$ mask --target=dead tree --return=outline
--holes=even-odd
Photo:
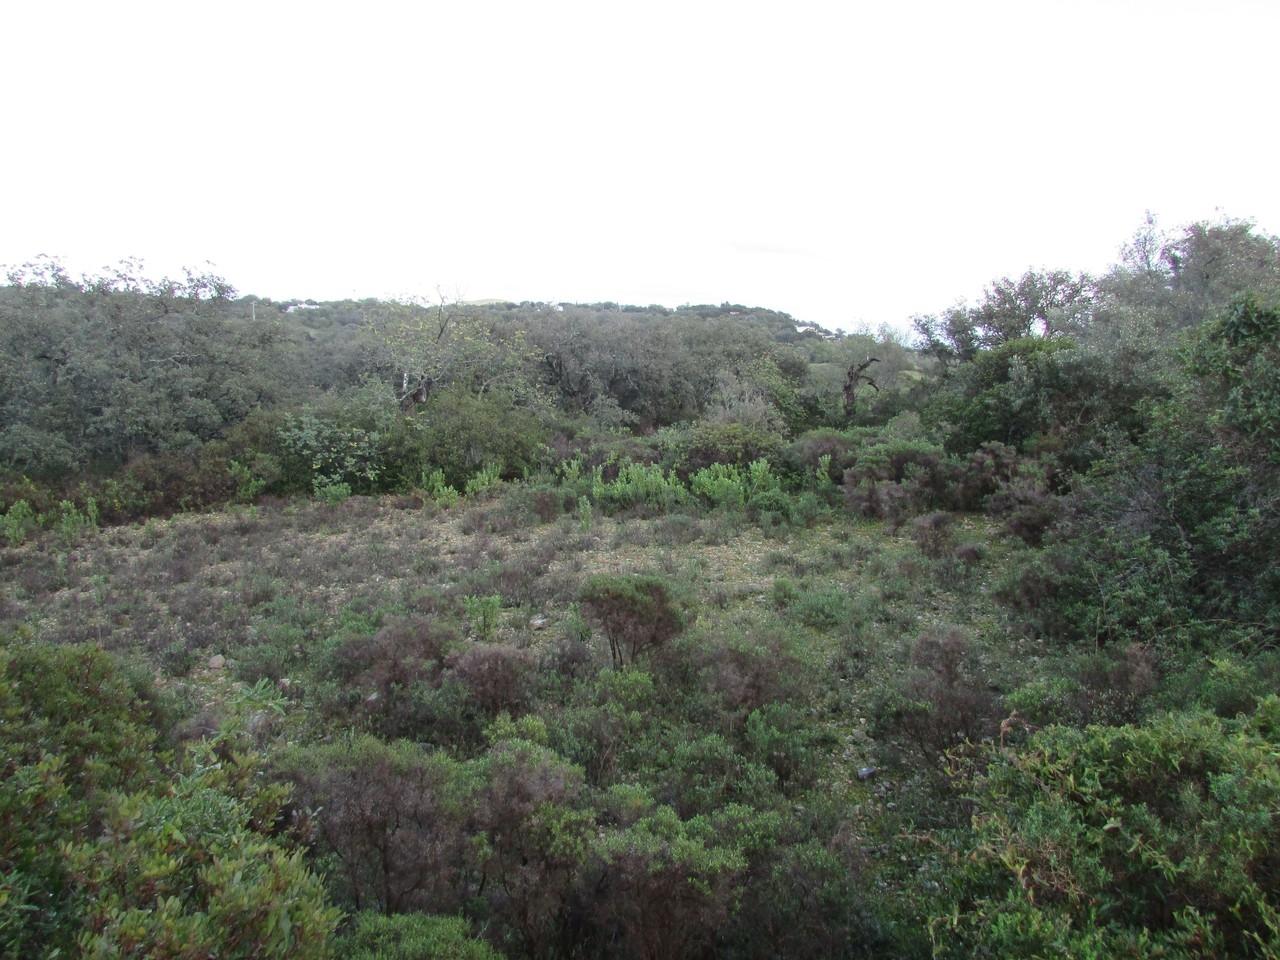
[[[872,364],[879,362],[878,358],[869,356],[862,363],[850,366],[843,388],[844,413],[846,420],[852,420],[856,409],[857,392],[860,386],[865,383],[878,393],[878,387],[875,382],[866,372]]]

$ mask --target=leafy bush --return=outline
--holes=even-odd
[[[425,723],[420,695],[425,688],[437,686],[447,652],[458,642],[457,634],[446,621],[417,618],[399,618],[390,620],[374,633],[357,627],[348,634],[330,641],[331,647],[319,664],[320,675],[331,682],[321,707],[346,717],[353,717],[385,736],[410,736],[422,730]]]
[[[568,913],[576,898],[580,867],[587,857],[589,838],[597,832],[589,811],[584,809],[583,772],[540,745],[522,740],[506,740],[495,743],[477,764],[486,782],[477,805],[483,842],[475,845],[490,910],[507,933],[500,942],[512,942],[524,956],[551,956],[573,929]]]
[[[1280,823],[1273,813],[1280,802],[1280,770],[1276,751],[1280,700],[1272,696],[1245,720],[1226,721],[1201,713],[1169,714],[1142,726],[1071,728],[1051,726],[1015,752],[991,750],[989,768],[977,777],[972,868],[965,872],[965,897],[952,915],[934,921],[941,956],[1222,956],[1265,957],[1280,952],[1280,900],[1275,883]]]
[[[844,622],[849,612],[849,597],[839,586],[820,589],[801,590],[797,599],[790,605],[791,612],[805,625],[817,630],[830,630]]]
[[[639,464],[628,461],[618,466],[616,477],[611,481],[604,480],[604,467],[597,467],[594,473],[591,492],[592,500],[606,510],[615,511],[630,508],[649,508],[663,513],[688,500],[688,491],[675,474],[669,474],[657,464]]]
[[[354,909],[402,912],[426,908],[450,913],[459,907],[466,893],[466,830],[478,786],[463,765],[441,753],[430,753],[407,741],[387,744],[370,737],[358,737],[328,745],[290,749],[275,760],[277,775],[294,785],[297,810],[310,811],[302,828],[312,830],[323,852],[329,853],[339,896]]]
[[[915,519],[911,528],[913,541],[924,555],[934,559],[942,558],[950,553],[954,540],[953,528],[955,523],[954,515],[943,512],[935,512]]]
[[[663,759],[659,783],[654,795],[661,801],[670,803],[682,817],[709,813],[730,803],[767,804],[770,797],[776,796],[776,778],[769,766],[754,762],[740,754],[728,740],[717,733],[703,736],[679,739]]]
[[[798,787],[811,786],[818,774],[818,750],[826,736],[801,709],[790,703],[766,703],[749,713],[743,734],[747,757],[767,767],[774,773],[782,787],[790,792]]]
[[[318,497],[327,488],[347,487],[347,496],[353,490],[373,492],[383,468],[378,449],[379,436],[359,427],[347,426],[321,419],[311,414],[303,414],[296,417],[288,416],[279,430],[279,441],[285,454],[286,475],[297,487],[314,490]]]
[[[461,496],[457,489],[447,483],[443,470],[437,467],[430,470],[424,470],[421,475],[418,486],[427,497],[442,507],[447,508],[456,505]]]
[[[582,587],[580,597],[584,612],[599,623],[607,636],[615,668],[633,663],[641,653],[663,646],[685,629],[692,620],[690,607],[681,600],[672,585],[660,577],[649,575],[601,575],[592,576]]]
[[[477,643],[469,645],[447,657],[445,678],[456,681],[465,689],[467,696],[487,716],[494,716],[500,711],[519,712],[527,707],[531,692],[534,662],[532,656],[526,652],[504,644]]]
[[[548,732],[551,744],[559,753],[582,766],[592,784],[609,784],[629,751],[643,736],[650,723],[656,700],[655,681],[649,673],[632,668],[604,671],[575,685],[572,700]]]
[[[83,957],[218,955],[232,957],[322,958],[329,956],[329,943],[339,913],[327,905],[323,882],[304,865],[301,851],[289,852],[252,829],[252,809],[205,782],[200,774],[180,779],[170,794],[139,794],[120,799],[111,809],[102,838],[69,851],[70,868],[89,903],[79,944]]]
[[[122,672],[110,655],[90,646],[7,645],[0,647],[0,813],[0,952],[7,956],[37,956],[41,950],[69,949],[82,924],[83,896],[60,846],[90,839],[109,804],[111,793],[142,790],[159,776],[155,729],[147,720],[156,717],[147,688]]]
[[[26,500],[18,500],[9,506],[7,510],[0,517],[0,531],[10,547],[16,547],[22,544],[37,528],[37,515]]]
[[[741,848],[726,841],[708,818],[696,817],[683,822],[670,807],[661,806],[627,826],[607,832],[593,845],[594,872],[602,940],[621,948],[619,956],[639,958],[690,958],[703,955],[729,919],[739,878],[747,865]],[[673,889],[682,893],[673,898]]]
[[[784,527],[792,522],[796,514],[795,503],[784,491],[773,489],[753,495],[747,504],[749,517],[763,526],[779,526]]]
[[[437,392],[417,417],[422,422],[419,455],[424,463],[441,470],[447,483],[461,490],[470,479],[487,467],[500,463],[502,478],[517,477],[536,468],[543,458],[547,430],[540,418],[528,408],[517,405],[512,397],[495,391],[478,396],[465,389],[450,389]]]
[[[419,914],[402,914],[387,916],[370,912],[362,912],[353,917],[351,929],[336,941],[337,955],[348,960],[501,960],[501,956],[483,941],[473,938],[467,922],[460,917]]]
[[[976,741],[994,732],[996,725],[996,697],[976,674],[976,666],[968,640],[956,628],[927,632],[918,638],[912,650],[912,669],[896,696],[892,695],[883,707],[880,722],[887,732],[895,733],[930,763],[942,766],[948,751],[965,741]]]
[[[318,477],[314,480],[313,492],[316,498],[332,506],[339,504],[350,498],[352,494],[352,488],[350,484],[345,482],[328,482]]]
[[[502,595],[477,596],[469,595],[463,597],[463,605],[469,625],[480,640],[487,641],[491,639],[496,628],[503,600]]]
[[[500,483],[502,472],[501,464],[497,462],[491,462],[484,465],[465,481],[463,494],[469,497],[475,496],[490,490]]]
[[[681,477],[687,477],[714,464],[724,464],[742,467],[759,460],[781,461],[783,441],[778,435],[760,428],[732,422],[719,423],[700,422],[678,436],[668,449],[667,459]]]
[[[811,476],[820,471],[830,482],[837,483],[841,481],[845,471],[853,467],[857,459],[857,451],[861,441],[848,434],[828,429],[807,432],[797,438],[785,449],[783,462],[794,475]]]
[[[691,475],[688,486],[692,492],[714,507],[741,508],[745,506],[746,498],[746,486],[741,471],[734,466],[717,463],[704,468]]]
[[[284,795],[260,782],[252,757],[241,754],[216,763],[209,749],[200,749],[191,761],[173,769],[159,747],[156,725],[163,720],[145,682],[126,675],[109,655],[90,647],[30,645],[0,648],[0,757],[4,757],[0,785],[0,952],[7,956],[49,957],[72,954],[89,957],[152,956],[323,957],[338,915],[327,905],[322,884],[294,853],[266,833],[281,808]]]

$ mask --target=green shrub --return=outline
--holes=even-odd
[[[1280,952],[1280,897],[1275,882],[1277,844],[1280,840],[1280,764],[1277,760],[1279,700],[1272,695],[1251,718],[1230,722],[1202,713],[1169,714],[1142,726],[1045,729],[1014,753],[991,749],[989,768],[977,778],[971,867],[964,874],[965,897],[950,916],[937,918],[933,926],[939,956],[1039,956],[1108,957],[1124,956],[1271,957]]]
[[[379,436],[361,428],[332,422],[310,414],[287,416],[279,431],[279,441],[285,454],[285,480],[293,488],[311,489],[320,497],[322,488],[346,485],[349,491],[373,492],[383,468],[378,451]]]
[[[582,587],[579,598],[585,613],[600,624],[608,638],[613,664],[618,667],[634,662],[641,653],[663,646],[685,629],[693,618],[689,605],[681,600],[673,586],[662,578],[650,575],[601,575],[592,576]]]
[[[689,487],[692,492],[714,507],[736,508],[740,509],[746,505],[746,486],[741,471],[736,467],[731,465],[715,463],[698,471],[690,476]]]
[[[1080,701],[1083,695],[1079,681],[1069,677],[1048,677],[1030,680],[1006,696],[1004,702],[1006,708],[1035,726],[1079,723],[1081,719]]]
[[[784,788],[811,785],[819,771],[817,747],[825,735],[801,709],[790,703],[766,703],[748,715],[743,735],[747,757],[773,771]]]
[[[776,796],[777,778],[769,767],[762,763],[753,762],[736,751],[731,743],[717,733],[699,737],[683,738],[673,745],[661,766],[660,786],[656,793],[659,799],[669,801],[683,817],[709,813],[734,802],[764,806]]]
[[[332,506],[339,504],[350,498],[352,494],[351,485],[345,482],[332,482],[324,478],[317,477],[314,482],[313,492],[316,498]]]
[[[170,793],[126,796],[113,805],[103,837],[68,851],[69,863],[89,904],[79,944],[82,957],[157,956],[194,956],[321,958],[329,956],[329,942],[340,914],[327,904],[323,882],[305,866],[301,851],[290,853],[252,829],[253,811],[245,804],[203,782],[211,777],[198,775],[179,779]]]
[[[253,503],[261,493],[279,479],[281,469],[277,459],[269,454],[261,454],[254,458],[254,463],[247,465],[233,459],[228,461],[228,470],[236,483],[235,500],[241,503]]]
[[[470,595],[463,597],[463,605],[468,622],[478,638],[484,641],[491,639],[496,628],[503,599],[500,595],[479,596]]]
[[[422,914],[400,914],[388,916],[363,911],[354,917],[350,930],[336,941],[337,955],[347,960],[500,960],[500,955],[483,941],[473,938],[467,923],[462,917],[451,916],[447,917]]]
[[[593,476],[591,496],[594,501],[608,512],[631,508],[648,508],[664,513],[676,506],[688,501],[688,491],[675,474],[669,474],[656,464],[640,464],[627,461],[618,466],[616,477],[611,482],[604,479],[604,467],[597,467]]]
[[[789,524],[793,518],[793,503],[791,498],[780,489],[768,489],[752,495],[747,505],[747,513],[753,520],[763,523],[775,522],[782,525]]]
[[[422,422],[420,455],[424,464],[440,469],[449,485],[461,490],[469,479],[490,465],[501,464],[503,479],[515,478],[535,469],[544,459],[547,430],[541,419],[531,410],[517,405],[511,397],[494,391],[479,396],[461,388],[451,388],[435,393],[416,417]]]
[[[187,642],[179,640],[169,644],[159,653],[159,661],[161,666],[168,675],[174,677],[186,677],[195,666],[197,661],[197,655]]]
[[[677,437],[668,450],[668,461],[682,477],[687,477],[700,470],[717,463],[745,467],[752,462],[763,459],[780,462],[783,444],[781,436],[760,428],[738,423],[700,422]]]
[[[66,546],[70,546],[80,539],[86,532],[98,529],[99,510],[95,499],[89,496],[82,511],[75,503],[69,500],[60,501],[56,518],[53,522],[53,528],[59,540]]]
[[[145,687],[122,673],[109,654],[89,646],[6,645],[0,648],[0,820],[0,956],[49,956],[59,948],[68,951],[79,931],[84,899],[60,847],[92,837],[93,824],[100,821],[112,792],[139,790],[160,776],[155,750],[156,732],[147,721],[154,716]]]
[[[848,434],[829,429],[810,431],[798,437],[785,449],[783,463],[793,475],[801,477],[813,477],[818,482],[839,483],[845,471],[854,466],[861,441]]]
[[[798,596],[790,606],[793,613],[802,623],[814,629],[825,630],[833,629],[845,621],[849,613],[849,599],[844,590],[838,587],[801,590]]]
[[[483,467],[465,481],[464,495],[471,497],[486,492],[501,482],[502,469],[499,463],[486,463]]]
[[[777,608],[784,609],[791,607],[799,600],[801,593],[794,581],[786,578],[775,578],[770,589],[770,599]]]
[[[215,758],[208,748],[176,768],[158,747],[157,727],[165,720],[145,680],[129,675],[107,654],[93,647],[29,645],[0,647],[0,894],[0,955],[16,957],[222,956],[235,957],[323,957],[338,914],[327,906],[322,882],[304,866],[301,856],[266,835],[281,811],[286,795],[261,781],[251,759],[240,755]]]
[[[421,474],[418,486],[428,498],[442,507],[447,508],[456,505],[461,496],[456,488],[447,483],[443,470],[437,467],[430,470],[424,470]]]
[[[697,957],[708,953],[716,935],[727,926],[739,887],[737,883],[749,864],[741,846],[704,816],[682,821],[670,806],[660,806],[634,822],[602,833],[592,846],[599,886],[596,901],[605,930],[616,930],[623,944],[636,944],[626,955],[638,957]],[[672,890],[682,891],[680,897],[672,897]]]
[[[293,784],[299,809],[317,811],[312,822],[318,853],[334,856],[332,876],[336,897],[358,910],[368,909],[391,913],[428,909],[451,912],[460,908],[467,889],[469,849],[465,826],[473,815],[480,784],[470,768],[440,752],[433,752],[403,740],[389,744],[369,736],[345,738],[332,744],[290,748],[275,757],[276,775]]]
[[[0,519],[0,531],[10,547],[16,547],[22,544],[37,528],[37,516],[26,500],[19,500],[9,506]]]

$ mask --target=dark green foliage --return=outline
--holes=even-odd
[[[799,591],[790,609],[800,622],[809,627],[819,630],[830,630],[842,624],[848,615],[849,607],[849,599],[845,592],[837,588],[816,589],[809,587]],[[775,582],[775,593],[778,586]]]
[[[831,429],[809,431],[797,438],[784,451],[784,462],[793,473],[799,475],[813,475],[825,462],[825,473],[832,482],[840,482],[845,471],[855,465],[859,441],[848,434]]]
[[[899,738],[900,742],[930,763],[942,766],[949,751],[966,741],[976,741],[995,732],[997,719],[996,698],[984,682],[967,638],[955,628],[927,633],[918,638],[912,650],[912,668],[898,690],[889,694],[881,707],[881,721],[886,733]]]
[[[122,798],[111,808],[103,838],[69,852],[70,867],[88,903],[80,945],[84,957],[215,955],[240,958],[275,957],[320,958],[326,956],[338,913],[326,905],[326,891],[319,877],[307,870],[300,851],[288,852],[252,828],[252,811],[237,799],[204,784],[198,775],[180,780],[170,795],[143,794]]]
[[[500,956],[487,944],[473,937],[466,921],[461,918],[420,914],[403,914],[388,916],[367,912],[355,915],[350,930],[339,939],[335,947],[338,956],[351,960],[500,960]]]
[[[672,584],[660,577],[649,575],[599,575],[590,578],[583,586],[579,596],[585,612],[599,623],[609,641],[611,654],[615,667],[634,663],[640,654],[665,645],[687,627],[692,617],[686,604],[682,602]]]
[[[158,779],[160,771],[154,751],[157,734],[147,721],[152,712],[138,690],[107,654],[90,647],[0,646],[0,804],[0,953],[6,956],[32,956],[39,950],[65,949],[78,934],[83,897],[58,845],[88,839],[97,831],[113,791],[137,791]]]
[[[723,736],[712,734],[675,744],[661,763],[662,771],[656,793],[658,799],[673,806],[682,817],[709,813],[730,803],[764,804],[775,795],[776,778],[770,768],[743,757]]]
[[[794,704],[787,702],[769,702],[752,711],[747,717],[743,734],[746,753],[749,758],[767,767],[774,773],[783,789],[811,786],[816,776],[820,748],[825,745],[825,735],[811,723],[812,718]]]
[[[1035,609],[1045,631],[1058,636],[1167,642],[1181,632],[1197,639],[1206,624],[1223,624],[1243,638],[1274,637],[1280,629],[1280,575],[1271,560],[1280,548],[1280,471],[1273,454],[1280,425],[1266,374],[1277,353],[1280,328],[1273,315],[1246,300],[1197,334],[1188,353],[1188,374],[1172,397],[1152,410],[1153,428],[1137,447],[1119,447],[1076,493],[1069,522],[1052,552],[1028,570],[1008,595],[1022,609]],[[1239,380],[1236,370],[1253,368],[1258,379]]]
[[[1048,340],[1028,337],[1007,341],[992,349],[980,352],[959,373],[936,402],[931,417],[949,424],[952,430],[948,445],[952,452],[969,452],[985,442],[994,441],[1021,448],[1050,428],[1055,421],[1052,404],[1056,395],[1079,390],[1083,385],[1066,381],[1057,359],[1059,353],[1073,349],[1074,344],[1065,340]]]
[[[671,464],[683,478],[714,464],[727,464],[744,467],[755,461],[768,460],[776,463],[781,459],[782,437],[761,428],[731,422],[727,423],[699,423],[677,438],[669,452]]]
[[[280,377],[284,331],[273,322],[253,323],[247,312],[232,307],[234,292],[221,277],[189,275],[185,280],[153,282],[132,274],[127,264],[114,276],[75,282],[55,264],[38,264],[13,272],[10,286],[0,288],[0,356],[5,357],[0,372],[0,466],[46,478],[105,462],[116,466],[135,454],[171,450],[190,451],[246,416],[256,404],[289,395],[290,379]]]
[[[935,920],[934,931],[944,956],[1180,956],[1273,956],[1280,947],[1276,877],[1280,772],[1275,747],[1280,702],[1271,697],[1248,719],[1231,722],[1196,713],[1163,716],[1142,727],[1048,728],[1016,751],[992,752],[991,765],[977,780],[973,864],[965,878],[966,897],[957,913]]]
[[[781,844],[768,850],[755,866],[729,938],[735,947],[730,955],[748,957],[767,952],[769,956],[788,957],[866,958],[910,954],[892,942],[867,901],[865,867],[861,852],[840,841],[827,845],[811,841],[792,844]]]
[[[706,817],[682,821],[670,807],[659,807],[632,823],[604,834],[595,845],[597,885],[596,908],[605,943],[616,943],[623,956],[651,960],[700,956],[708,950],[715,934],[730,918],[736,882],[747,863],[740,848],[731,845]]]
[[[94,648],[8,645],[0,650],[0,752],[5,759],[0,788],[0,953],[7,957],[124,956],[324,957],[337,916],[326,904],[323,885],[294,852],[265,835],[283,796],[256,783],[247,759],[216,765],[207,754],[189,768],[175,767],[157,748],[156,723],[162,719],[146,686],[125,674],[110,656]]]
[[[458,762],[403,741],[390,745],[365,736],[325,746],[288,750],[275,763],[278,775],[295,785],[295,803],[301,811],[319,811],[307,817],[323,852],[330,856],[341,899],[355,908],[399,913],[416,909],[457,910],[467,893],[466,832],[478,786],[474,777]]]
[[[584,805],[583,772],[544,747],[525,740],[511,739],[498,741],[479,763],[486,784],[479,799],[480,842],[474,848],[480,861],[481,884],[490,912],[506,930],[506,939],[525,956],[546,956],[563,949],[572,936],[567,913],[575,898],[577,884],[593,833],[593,818]]]
[[[540,419],[528,409],[515,405],[510,395],[494,392],[479,396],[456,389],[442,392],[433,398],[422,413],[425,423],[421,428],[421,455],[423,462],[442,469],[448,482],[461,490],[470,478],[488,464],[498,464],[503,477],[517,477],[539,464],[547,433]]]
[[[632,668],[620,670],[606,670],[574,686],[572,701],[556,717],[549,731],[550,742],[560,754],[580,765],[592,784],[607,786],[613,783],[619,770],[637,748],[654,713],[657,702],[654,678],[648,673]]]

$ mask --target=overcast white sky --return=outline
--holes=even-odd
[[[53,253],[80,270],[138,255],[158,274],[209,261],[241,290],[281,299],[411,294],[642,303],[737,302],[772,307],[830,327],[891,324],[977,294],[988,280],[1033,266],[1102,268],[1151,210],[1166,227],[1220,215],[1252,218],[1267,232],[1280,232],[1275,42],[1280,35],[1280,4],[1269,0],[1057,2],[635,3],[57,3],[6,3],[3,16],[0,264]]]

